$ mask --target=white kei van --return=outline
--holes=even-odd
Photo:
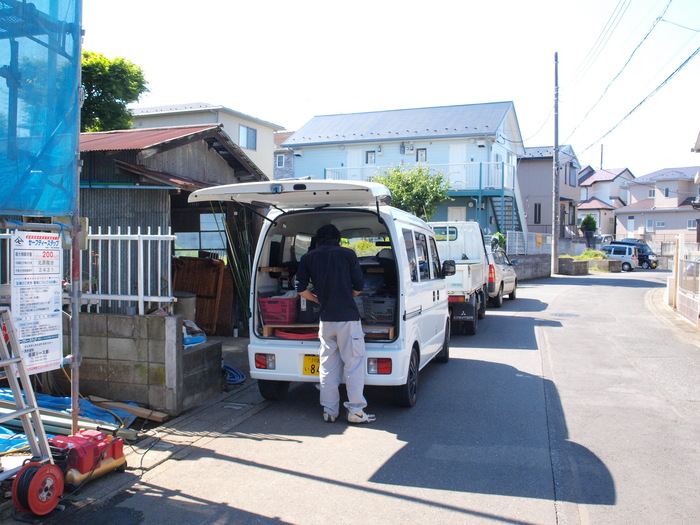
[[[248,348],[251,377],[258,380],[259,389],[264,398],[278,400],[284,398],[291,382],[318,382],[319,355],[318,312],[311,303],[302,304],[292,284],[300,258],[315,245],[314,235],[320,226],[331,223],[341,231],[341,244],[356,250],[365,278],[363,293],[356,300],[362,317],[367,353],[365,373],[366,385],[388,386],[394,389],[396,404],[411,407],[416,403],[419,371],[432,360],[446,362],[449,358],[450,321],[444,276],[454,274],[454,261],[440,262],[432,229],[421,219],[389,206],[390,192],[384,185],[368,182],[297,180],[292,179],[221,186],[198,190],[189,197],[190,202],[218,200],[269,208],[257,244],[251,275],[250,306],[250,343]]]

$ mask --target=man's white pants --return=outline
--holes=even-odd
[[[326,412],[334,417],[338,416],[340,399],[339,388],[342,378],[346,385],[348,401],[343,404],[351,413],[356,413],[367,406],[363,393],[365,374],[365,360],[366,352],[361,321],[334,322],[320,321],[319,336],[321,342],[320,353],[320,402]]]

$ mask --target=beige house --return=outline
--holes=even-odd
[[[578,203],[577,220],[577,226],[586,215],[591,214],[596,220],[598,227],[597,235],[615,235],[615,218],[614,211],[625,206],[629,203],[629,194],[628,183],[636,178],[627,168],[603,169],[595,170],[591,166],[587,166],[578,173],[578,181],[580,189],[580,202]]]
[[[165,106],[132,109],[133,119],[132,128],[146,128],[176,126],[195,124],[222,124],[224,130],[231,138],[269,179],[273,179],[275,158],[274,153],[276,148],[274,138],[275,132],[285,129],[283,127],[233,110],[220,105],[216,105],[205,103],[191,103]]]
[[[522,200],[524,204],[528,232],[541,233],[552,233],[553,157],[553,146],[525,148],[525,155],[520,159],[518,167],[518,181]],[[559,147],[559,178],[560,226],[559,237],[573,237],[576,233],[577,202],[579,198],[578,173],[581,167],[571,145],[564,145]]]
[[[628,205],[615,210],[618,237],[628,237],[643,238],[648,241],[660,241],[671,240],[679,235],[683,235],[686,241],[695,242],[697,234],[697,220],[700,216],[700,210],[694,209],[693,202],[700,197],[700,180],[696,180],[700,166],[662,169],[637,178],[627,183],[631,200]]]

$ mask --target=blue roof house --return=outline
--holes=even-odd
[[[443,173],[450,181],[452,199],[441,204],[433,220],[477,220],[487,233],[510,230],[523,230],[527,227],[522,214],[517,179],[517,159],[525,153],[513,102],[491,103],[316,116],[291,135],[282,145],[294,153],[294,178],[348,180],[370,180],[385,169],[396,165],[407,166],[421,164]]]

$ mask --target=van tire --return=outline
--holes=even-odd
[[[276,401],[280,401],[284,400],[288,392],[290,383],[287,381],[258,380],[258,388],[261,395],[267,400]]]
[[[394,400],[396,405],[409,408],[415,405],[417,401],[419,366],[418,352],[415,346],[412,350],[409,362],[406,384],[397,386],[394,387]]]
[[[446,363],[449,361],[450,353],[449,355],[450,347],[449,349],[450,341],[450,332],[451,324],[449,319],[447,320],[445,331],[445,337],[442,349],[438,353],[435,357],[435,361],[439,363]]]
[[[508,296],[509,300],[515,300],[517,295],[516,293],[517,285],[518,283],[516,278],[513,289]]]
[[[503,288],[503,284],[501,281],[497,295],[491,299],[492,306],[496,308],[501,308],[503,304],[503,298],[504,292]]]
[[[621,266],[622,271],[629,272],[633,270],[632,265],[628,262],[623,262]]]

